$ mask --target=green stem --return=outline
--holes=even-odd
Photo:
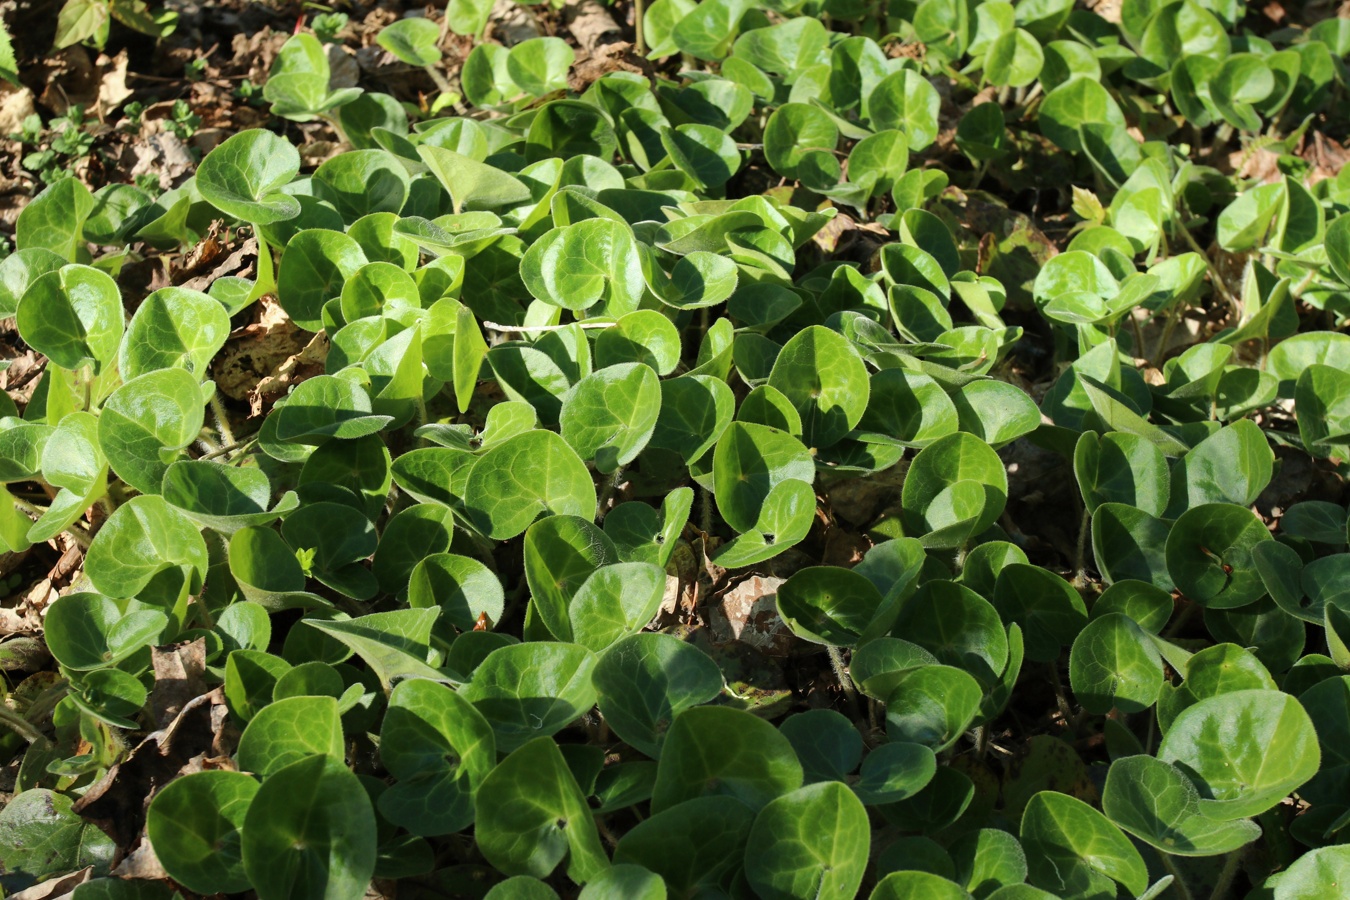
[[[1075,582],[1080,586],[1085,583],[1086,548],[1088,536],[1090,532],[1090,513],[1085,504],[1083,511],[1076,549],[1075,572]]]
[[[620,465],[606,482],[599,499],[597,521],[603,522],[606,515],[609,502],[617,491],[625,471],[625,467]]]
[[[235,441],[219,447],[205,454],[198,458],[200,460],[210,460],[227,454],[241,448],[248,447],[256,441],[256,437],[250,437],[240,441]]]
[[[1221,871],[1210,895],[1210,900],[1225,900],[1239,871],[1242,854],[1241,848],[1228,852]]]
[[[1194,896],[1176,866],[1174,861],[1169,854],[1159,852],[1158,856],[1167,872],[1173,876],[1173,883],[1180,900],[1194,900]]]
[[[1179,229],[1185,241],[1204,261],[1208,270],[1211,282],[1228,304],[1233,314],[1235,324],[1241,320],[1241,305],[1231,292],[1210,256],[1201,247],[1192,234],[1186,223],[1181,223]]]
[[[211,397],[210,404],[212,412],[215,417],[219,434],[223,444],[230,445],[235,443],[235,438],[228,421],[228,416],[218,392],[213,392]]]
[[[435,65],[424,66],[425,70],[435,84],[438,91],[442,94],[450,94],[454,93],[452,86],[446,78]]]
[[[40,731],[24,718],[6,706],[0,705],[0,723],[8,727],[31,744],[45,739]]]

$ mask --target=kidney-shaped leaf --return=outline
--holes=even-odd
[[[808,785],[770,801],[759,813],[752,828],[746,854],[746,877],[759,896],[776,900],[811,900],[824,896],[852,897],[858,892],[866,869],[870,843],[870,824],[863,803],[842,783],[829,781]]]
[[[474,525],[494,540],[507,540],[526,530],[541,515],[573,515],[589,520],[595,516],[597,499],[593,481],[583,462],[563,438],[553,432],[534,430],[517,435],[490,449],[473,465],[465,489],[465,504]]]
[[[197,167],[196,186],[205,200],[229,216],[256,225],[265,225],[294,218],[300,214],[300,204],[294,197],[281,191],[299,172],[301,161],[299,152],[289,139],[262,129],[251,129],[234,135],[212,149]]]
[[[128,484],[144,494],[159,494],[166,470],[199,435],[205,418],[202,391],[197,378],[184,369],[170,368],[146,373],[123,384],[106,401],[99,419],[98,433],[100,444],[112,470]]]
[[[607,723],[624,741],[651,757],[659,759],[666,733],[675,717],[686,709],[708,702],[721,692],[723,681],[720,670],[712,659],[692,645],[664,633],[642,633],[629,636],[615,643],[601,658],[595,669],[593,681],[599,697],[599,705]]]
[[[539,736],[550,736],[577,719],[595,704],[596,693],[590,679],[596,664],[596,656],[584,647],[575,644],[548,642],[530,642],[499,647],[491,652],[473,673],[473,680],[461,690],[461,695],[472,703],[493,727],[499,748],[510,752]]]
[[[1317,773],[1320,763],[1320,750],[1314,725],[1301,704],[1291,696],[1273,690],[1247,690],[1228,693],[1202,700],[1179,715],[1168,730],[1158,750],[1158,759],[1174,764],[1194,780],[1201,795],[1201,811],[1214,819],[1230,820],[1254,816],[1266,811]]]
[[[565,856],[570,856],[566,872],[572,880],[583,884],[608,867],[589,805],[556,744],[548,737],[538,737],[519,747],[489,773],[477,791],[475,836],[478,848],[495,868],[509,875],[549,876]]]
[[[376,869],[376,818],[364,786],[342,763],[324,754],[304,758],[274,773],[256,792],[245,816],[242,831],[243,868],[261,900],[359,900]]]
[[[1185,856],[1216,856],[1244,846],[1260,836],[1261,828],[1248,819],[1225,821],[1212,818],[1202,813],[1200,796],[1194,785],[1177,766],[1145,755],[1137,755],[1115,760],[1109,768],[1102,800],[1103,810],[1120,827],[1164,853]]]
[[[411,679],[398,684],[391,694],[381,730],[381,761],[397,782],[378,797],[378,810],[393,823],[419,835],[451,834],[473,822],[473,795],[496,763],[495,739],[490,725],[464,697],[447,687],[427,679]]]

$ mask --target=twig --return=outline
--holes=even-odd
[[[561,330],[576,325],[584,329],[596,329],[613,327],[616,323],[612,322],[578,322],[555,325],[523,326],[511,325],[504,325],[489,321],[483,321],[481,327],[499,332],[543,333]]]
[[[644,28],[645,0],[634,0],[634,22],[635,30],[634,51],[637,56],[642,57],[646,55]]]

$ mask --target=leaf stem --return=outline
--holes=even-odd
[[[1210,896],[1210,900],[1222,900],[1227,897],[1238,872],[1242,856],[1242,847],[1228,853]]]
[[[598,502],[597,522],[603,522],[607,512],[609,503],[619,488],[625,471],[626,466],[620,465],[615,470],[610,478],[606,480]]]
[[[213,391],[210,401],[210,406],[216,421],[218,430],[222,443],[226,445],[235,444],[235,438],[228,421],[228,416],[218,392]]]
[[[1185,881],[1171,856],[1167,853],[1159,852],[1158,854],[1163,866],[1173,877],[1173,883],[1180,900],[1194,900],[1194,895]]]
[[[1086,578],[1086,548],[1090,527],[1091,516],[1086,504],[1084,504],[1080,528],[1077,540],[1075,566],[1075,580],[1078,586],[1084,585]]]
[[[26,719],[6,706],[0,704],[0,723],[8,727],[31,744],[44,739],[42,733]]]
[[[831,644],[827,644],[826,648],[831,666],[842,690],[849,704],[855,722],[861,723],[857,692],[844,662],[840,648]]]
[[[1179,224],[1179,229],[1186,243],[1204,260],[1209,273],[1211,282],[1227,303],[1234,316],[1235,324],[1241,319],[1241,306],[1228,287],[1210,256],[1198,243],[1185,222]]]
[[[74,523],[73,523],[64,530],[83,550],[88,550],[93,537],[88,531]],[[40,518],[47,512],[47,508],[38,506],[18,497],[12,497],[15,506],[35,519]]]
[[[256,442],[256,435],[242,440],[234,441],[225,445],[216,448],[198,458],[200,460],[210,460],[249,446]]]

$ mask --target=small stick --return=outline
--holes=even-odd
[[[504,325],[489,321],[481,322],[483,328],[499,332],[544,333],[561,330],[576,325],[584,329],[597,329],[613,327],[616,323],[612,322],[579,322],[556,325],[522,326]]]

